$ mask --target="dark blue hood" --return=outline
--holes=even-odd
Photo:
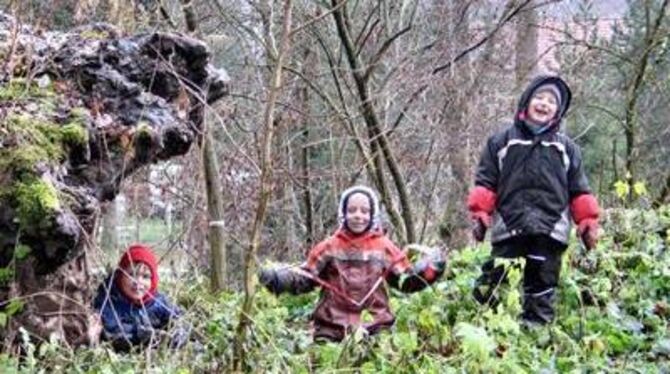
[[[515,122],[519,125],[523,125],[522,121],[519,120],[519,114],[523,112],[527,109],[531,96],[536,89],[541,86],[547,84],[552,84],[557,87],[561,94],[561,105],[558,109],[558,112],[556,124],[553,126],[553,130],[560,128],[560,124],[562,119],[569,108],[571,101],[572,93],[566,82],[558,76],[548,76],[540,76],[534,79],[531,82],[524,91],[519,100],[515,117]]]

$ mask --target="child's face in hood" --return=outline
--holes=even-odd
[[[124,268],[122,267],[119,282],[119,286],[124,295],[135,302],[141,302],[147,293],[151,288],[151,281],[152,275],[151,268],[145,264],[140,262],[135,262]]]
[[[534,93],[530,100],[527,111],[528,119],[532,124],[546,124],[555,118],[558,110],[558,105],[556,97],[551,93],[547,91],[542,91]]]
[[[345,217],[348,229],[355,234],[361,234],[367,229],[371,219],[371,209],[369,197],[362,193],[353,193],[348,199],[345,213]]]

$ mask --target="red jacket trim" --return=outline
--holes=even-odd
[[[599,211],[600,211],[598,203],[594,196],[590,194],[582,194],[572,199],[570,204],[570,208],[574,221],[578,224],[586,219],[590,219],[597,220],[599,217]]]
[[[490,214],[495,210],[497,197],[496,193],[483,186],[476,186],[470,193],[468,197],[467,203],[469,211],[474,212],[484,212]]]

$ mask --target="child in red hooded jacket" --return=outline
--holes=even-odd
[[[580,148],[568,137],[559,131],[560,123],[570,104],[571,94],[569,87],[560,77],[542,76],[534,80],[520,97],[514,124],[488,138],[480,159],[475,178],[475,186],[468,198],[468,205],[474,225],[473,234],[476,240],[482,241],[487,229],[491,230],[492,258],[482,266],[482,275],[476,282],[474,296],[480,303],[495,302],[495,289],[505,278],[505,269],[501,266],[494,266],[494,257],[512,258],[525,257],[523,285],[524,294],[522,319],[528,324],[545,324],[553,320],[555,292],[559,277],[562,254],[567,246],[570,229],[570,215],[577,224],[577,233],[587,248],[593,248],[597,243],[599,210],[597,201],[591,193],[583,167]]]
[[[309,253],[307,260],[300,268],[263,269],[259,281],[274,293],[290,292],[296,294],[308,292],[321,286],[321,298],[312,316],[315,340],[341,341],[347,334],[359,327],[365,328],[371,335],[394,324],[395,319],[390,309],[386,283],[404,292],[416,292],[433,283],[444,272],[445,260],[439,251],[427,254],[412,267],[405,253],[386,237],[379,226],[380,209],[377,195],[370,189],[363,186],[356,186],[342,192],[337,215],[341,224],[335,234],[316,245]],[[373,319],[368,322],[361,321],[362,311],[368,311]]]
[[[100,313],[103,326],[103,339],[111,342],[115,349],[125,351],[136,345],[145,345],[153,340],[157,341],[158,332],[166,329],[171,321],[176,319],[181,315],[181,311],[168,300],[166,296],[158,292],[158,274],[157,261],[153,252],[149,247],[141,245],[132,245],[122,256],[116,269],[99,287],[94,302],[95,309]],[[172,330],[169,343],[171,347],[179,347],[185,343],[189,330],[181,326]]]

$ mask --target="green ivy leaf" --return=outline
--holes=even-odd
[[[21,310],[23,306],[23,302],[17,299],[12,299],[9,303],[5,308],[5,312],[7,316],[11,316],[16,314]]]
[[[361,321],[364,323],[370,323],[374,321],[374,317],[372,315],[368,310],[364,310],[361,314]]]
[[[14,276],[14,270],[12,266],[6,266],[8,267],[0,268],[0,285],[4,284],[10,281]]]
[[[418,345],[417,337],[416,332],[412,331],[413,332],[400,332],[396,333],[393,337],[393,342],[402,352],[411,353],[417,349]]]
[[[639,181],[639,182],[634,183],[633,187],[633,191],[635,195],[639,197],[644,196],[646,196],[648,193],[644,182]]]
[[[24,244],[19,244],[16,248],[14,252],[14,257],[15,255],[16,260],[21,260],[25,259],[32,250],[30,247]]]
[[[470,356],[474,359],[483,362],[487,361],[496,347],[496,344],[494,340],[487,332],[484,328],[467,323],[462,322],[456,325],[456,336],[460,338],[463,350],[466,355]]]
[[[625,197],[628,196],[630,191],[630,187],[628,183],[624,181],[620,180],[614,183],[614,187],[616,195],[621,199],[627,198]]]

